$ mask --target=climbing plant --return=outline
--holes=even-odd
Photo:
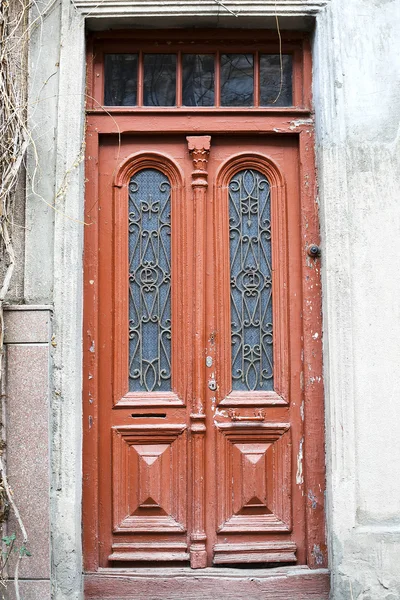
[[[30,24],[28,20],[30,4],[29,0],[0,0],[0,256],[2,257],[0,275],[0,383],[3,390],[4,358],[4,304],[12,279],[15,267],[15,253],[13,243],[13,230],[14,208],[17,188],[23,181],[25,155],[30,141],[26,121],[26,100],[25,93],[27,44]],[[20,600],[18,577],[20,562],[24,556],[29,556],[27,531],[22,520],[6,475],[3,454],[5,446],[4,441],[0,440],[0,521],[4,524],[11,508],[20,531],[2,536],[2,551],[0,559],[0,582],[5,589],[7,578],[7,568],[10,563],[10,559],[15,553],[14,582],[16,599]]]

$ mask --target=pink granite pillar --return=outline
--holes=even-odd
[[[5,374],[5,393],[3,411],[5,417],[6,439],[6,465],[9,481],[29,537],[28,547],[33,556],[23,559],[20,568],[20,589],[22,600],[50,600],[50,493],[49,420],[49,374],[50,308],[45,306],[22,306],[9,307],[5,312],[6,369]],[[15,533],[20,544],[21,536],[14,516],[11,512],[7,527],[7,534]],[[7,591],[9,600],[14,599],[14,584],[10,579]],[[13,577],[13,562],[10,563],[9,578]]]

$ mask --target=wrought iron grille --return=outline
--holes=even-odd
[[[129,364],[129,391],[166,391],[171,390],[171,186],[167,177],[156,169],[143,169],[132,176],[129,185]]]
[[[265,176],[257,170],[246,169],[235,174],[229,184],[230,273],[231,305],[232,380],[232,390],[273,390],[273,334],[272,311],[271,226],[270,185]]]

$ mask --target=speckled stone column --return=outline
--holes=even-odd
[[[32,555],[23,559],[20,566],[20,593],[23,600],[50,600],[50,507],[49,444],[49,369],[50,309],[45,306],[15,306],[6,310],[5,319],[6,364],[5,391],[3,410],[5,416],[7,473],[14,497],[27,531],[29,540],[28,547]],[[20,543],[21,535],[13,514],[11,514],[7,526],[7,534],[17,533],[17,547]],[[15,597],[13,581],[9,580],[7,592],[10,600]],[[14,568],[11,560],[9,575],[12,579]]]

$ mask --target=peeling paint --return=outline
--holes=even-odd
[[[211,411],[214,412],[215,410],[216,401],[216,397],[214,396],[212,396],[211,399]]]
[[[314,544],[313,548],[312,553],[315,559],[316,564],[319,565],[323,565],[324,561],[323,555],[319,545],[315,544]]]
[[[315,510],[317,507],[317,499],[315,495],[313,494],[311,490],[309,490],[308,495],[308,499],[310,500],[311,504],[311,508]]]
[[[90,414],[88,421],[89,419],[89,431],[92,428],[93,424],[93,418]]]
[[[293,120],[290,122],[289,129],[293,131],[294,130],[299,127],[301,127],[305,125],[311,125],[313,124],[313,120],[309,118],[305,118],[307,119],[301,119]]]
[[[229,416],[227,410],[222,410],[217,408],[215,412],[215,416],[220,416],[225,418]]]
[[[303,475],[303,450],[304,438],[301,438],[299,448],[299,450],[297,458],[297,465],[296,480],[296,484],[300,484],[299,485],[303,484],[304,480]]]
[[[89,350],[89,352],[94,353],[95,351],[95,343],[93,339],[90,347]]]
[[[304,400],[302,400],[300,407],[300,413],[302,421],[304,421]]]

